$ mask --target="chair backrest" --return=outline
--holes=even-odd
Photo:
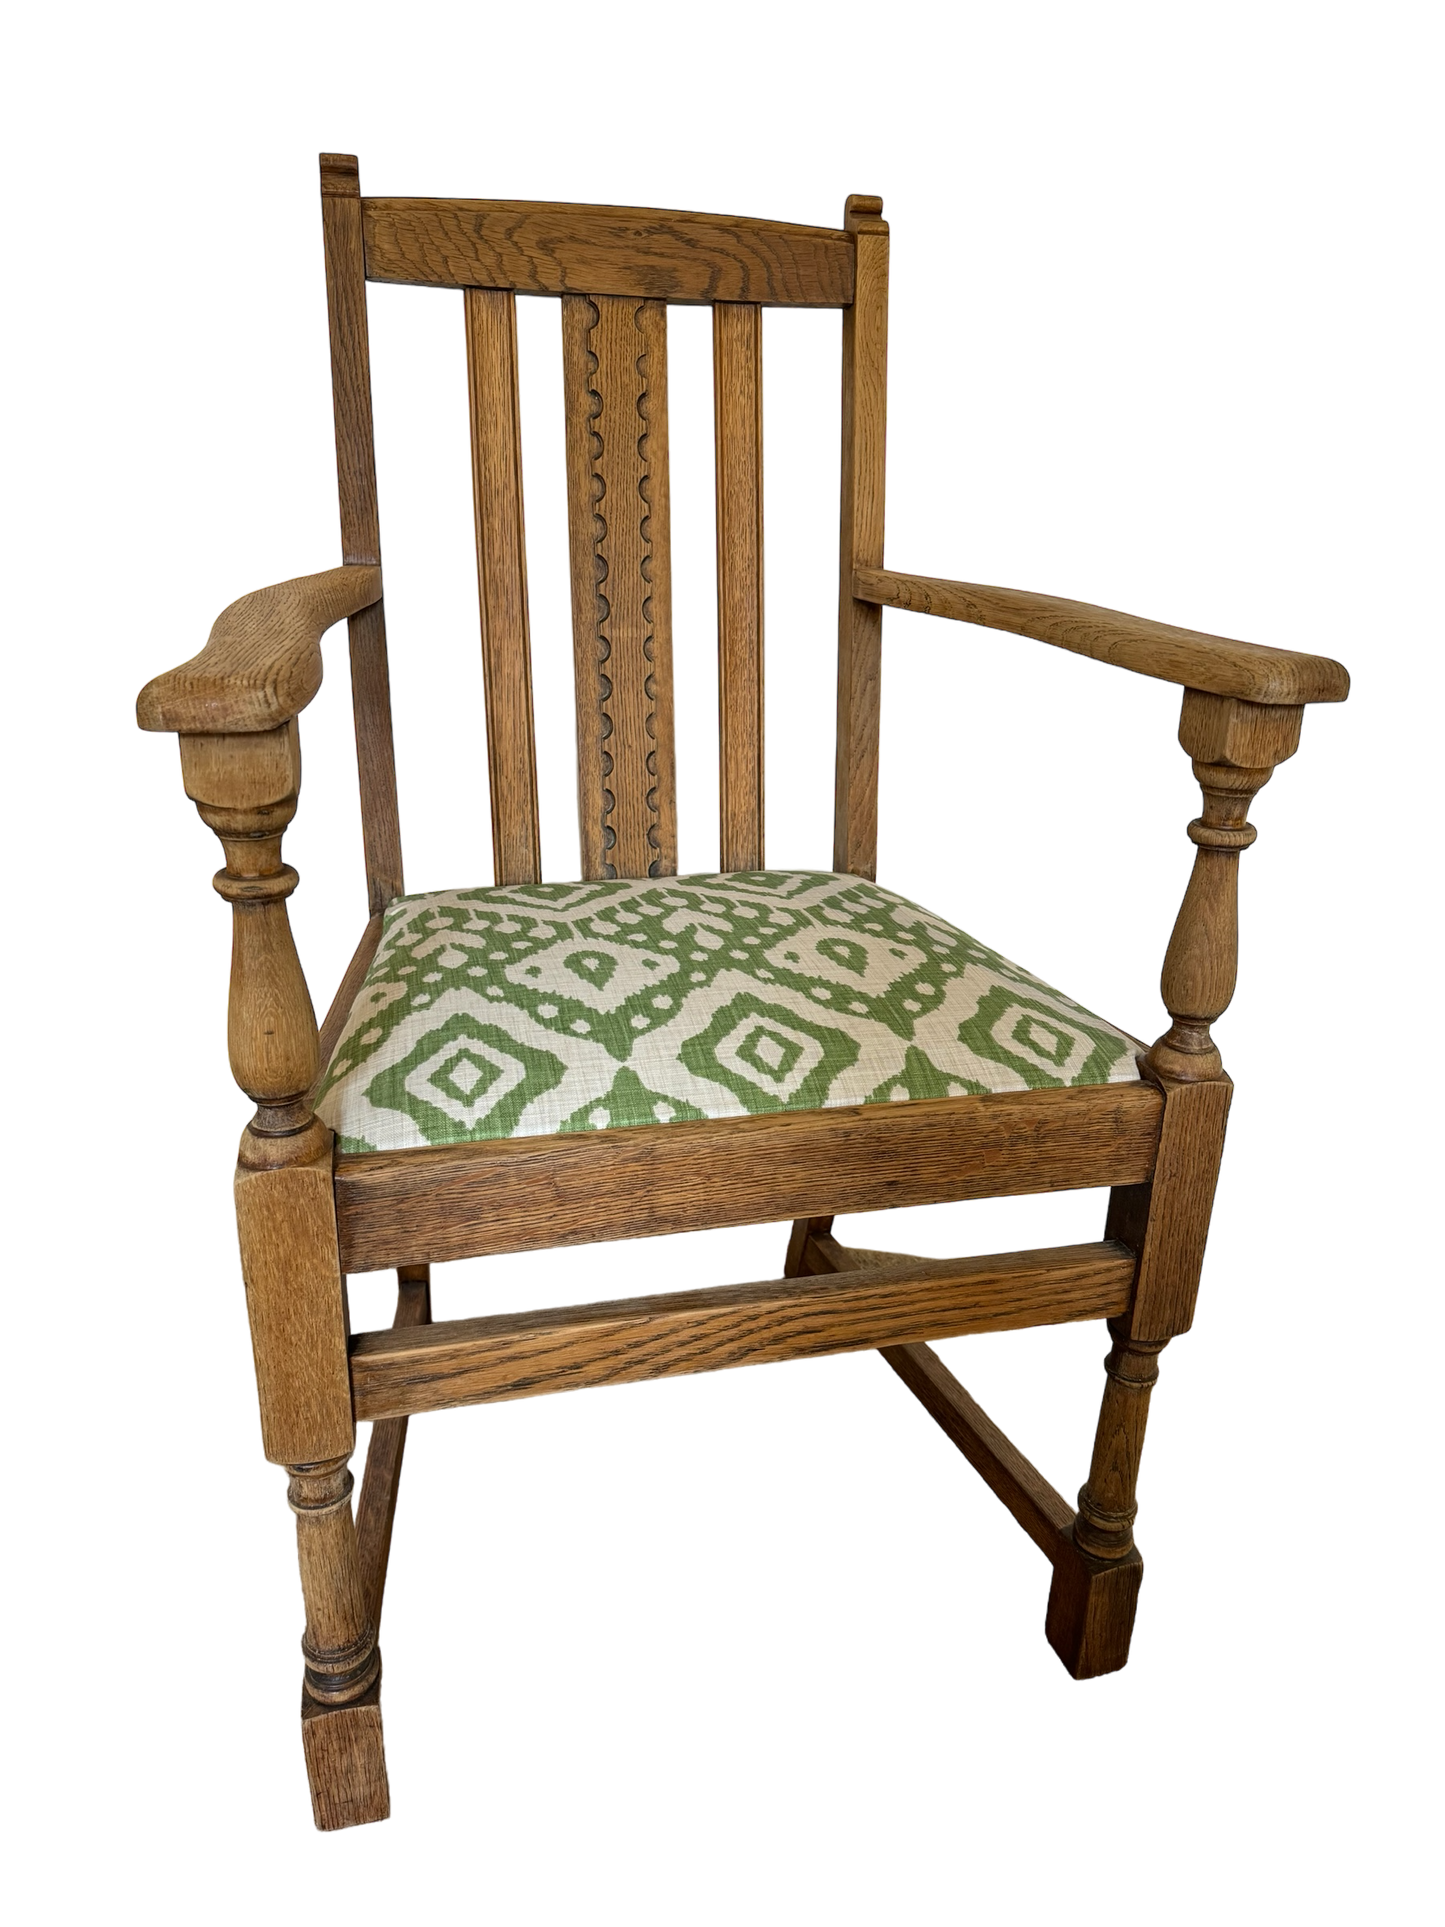
[[[547,203],[361,198],[355,157],[322,155],[321,178],[344,560],[380,564],[365,292],[366,280],[460,289],[465,310],[475,518],[495,877],[503,885],[541,880],[520,445],[515,294],[561,297],[581,848],[587,878],[663,876],[676,872],[668,452],[666,303],[710,304],[713,308],[719,629],[721,869],[758,869],[764,861],[761,307],[839,307],[845,328],[835,868],[872,876],[876,835],[879,609],[852,598],[853,569],[882,566],[888,236],[877,198],[850,196],[841,230],[691,213]],[[383,614],[382,603],[351,620],[352,671],[369,890],[374,911],[403,888]]]

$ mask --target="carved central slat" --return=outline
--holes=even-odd
[[[565,296],[562,305],[577,713],[579,816],[583,872],[588,877],[674,875],[676,859],[666,381],[666,311],[662,303],[619,297]]]

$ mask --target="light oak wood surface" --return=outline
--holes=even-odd
[[[316,1828],[325,1831],[386,1820],[390,1814],[390,1794],[384,1752],[378,1676],[364,1694],[346,1706],[324,1706],[303,1692],[301,1711],[303,1746]]]
[[[406,1416],[378,1420],[373,1426],[366,1459],[364,1479],[356,1516],[357,1555],[369,1622],[379,1636],[394,1521],[407,1433]],[[431,1323],[430,1275],[427,1266],[404,1268],[398,1273],[398,1302],[393,1326],[406,1329]]]
[[[1163,1098],[1151,1085],[1138,1083],[690,1122],[562,1136],[488,1141],[414,1151],[337,1157],[335,1195],[346,1270],[359,1271],[529,1249],[968,1198],[1144,1182],[1153,1170]]]
[[[271,731],[288,722],[311,702],[322,682],[321,636],[338,621],[377,600],[382,592],[379,568],[352,564],[258,589],[230,604],[214,622],[205,648],[194,658],[146,684],[137,701],[137,721],[143,730],[218,735]]]
[[[464,295],[478,581],[484,675],[494,877],[497,885],[538,882],[542,875],[523,504],[521,436],[515,298],[509,293],[471,288]]]
[[[1099,1243],[943,1262],[895,1257],[830,1280],[784,1280],[362,1333],[352,1342],[352,1379],[358,1417],[387,1419],[424,1410],[876,1347],[885,1338],[902,1342],[1107,1316],[1127,1307],[1135,1261],[1126,1246]]]
[[[940,616],[1025,637],[1193,689],[1261,704],[1296,705],[1346,700],[1350,687],[1347,671],[1331,659],[1219,637],[1053,596],[903,573],[860,562],[853,574],[853,594],[869,603]]]
[[[725,872],[760,869],[764,864],[764,688],[762,315],[756,304],[718,303],[713,310],[719,707],[720,815],[720,869]]]
[[[838,661],[835,762],[834,871],[872,877],[876,875],[882,621],[878,606],[858,596],[855,581],[860,569],[882,565],[884,539],[889,235],[880,198],[854,195],[846,201],[845,220],[858,252],[855,303],[844,313],[842,352],[842,421]]]
[[[436,287],[509,289],[528,294],[610,296],[681,303],[740,302],[844,308],[853,298],[853,250],[847,234],[831,229],[669,210],[534,202],[369,198],[362,203],[367,273],[369,279]]]
[[[576,689],[579,820],[584,877],[668,875],[676,873],[676,818],[673,707],[665,308],[659,303],[612,297],[568,297],[563,304],[564,382]]]
[[[353,155],[320,156],[322,226],[326,276],[341,536],[344,560],[379,566],[381,557],[370,374],[370,358],[358,162]],[[376,913],[405,888],[392,728],[386,628],[383,605],[378,600],[349,621],[352,688],[369,911]]]
[[[1059,1558],[1062,1536],[1073,1523],[1074,1510],[984,1412],[926,1343],[918,1341],[880,1346],[880,1354],[915,1395],[1048,1558]],[[805,1221],[795,1263],[803,1276],[826,1277],[841,1274],[856,1277],[907,1262],[897,1256],[844,1245],[831,1235],[831,1219]],[[1123,1241],[1107,1241],[1105,1247],[1114,1253],[1126,1299],[1134,1272],[1134,1253]]]
[[[318,1074],[308,1093],[308,1102],[314,1101],[316,1085],[327,1067],[344,1030],[356,996],[362,985],[381,938],[384,918],[378,913],[369,920],[319,1029],[318,1040]]]
[[[1040,1549],[1052,1560],[1058,1556],[1060,1536],[1073,1521],[1073,1508],[1016,1448],[925,1343],[882,1346],[880,1354],[916,1396]]]
[[[287,1466],[350,1456],[355,1436],[348,1374],[346,1315],[330,1190],[329,1144],[310,1159],[277,1169],[237,1169],[235,1199],[247,1303],[257,1375],[263,1450],[270,1461]]]

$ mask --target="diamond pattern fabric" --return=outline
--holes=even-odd
[[[1136,1041],[931,912],[854,875],[770,871],[467,889],[399,898],[387,908],[380,945],[322,1083],[317,1109],[347,1152],[387,1151],[467,1141],[1038,1088],[1134,1081]]]

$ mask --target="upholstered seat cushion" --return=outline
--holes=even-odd
[[[403,897],[387,908],[379,947],[326,1072],[317,1109],[347,1151],[377,1151],[770,1112],[1136,1080],[1136,1041],[932,913],[856,876],[773,871],[479,888]]]

